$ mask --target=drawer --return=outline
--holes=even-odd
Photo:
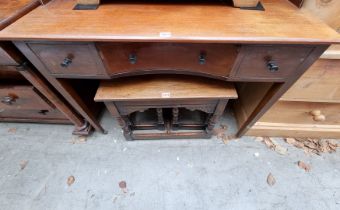
[[[118,109],[118,110],[121,115],[125,115],[130,114],[137,111],[142,112],[151,108],[176,108],[174,107],[180,108],[187,107],[190,111],[199,110],[208,113],[213,113],[215,110],[218,100],[203,101],[201,100],[190,100],[192,101],[187,100],[179,101],[180,100],[171,101],[171,100],[166,102],[159,100],[161,101],[147,101],[119,102],[114,102],[114,103]]]
[[[328,125],[340,125],[340,104],[334,103],[322,103],[300,102],[280,101],[273,106],[259,121],[262,122],[285,123],[300,124]]]
[[[315,62],[295,84],[285,93],[281,100],[298,101],[326,102],[335,102],[340,103],[340,59],[320,59]]]
[[[36,110],[48,110],[52,108],[36,90],[33,86],[25,85],[21,85],[19,86],[0,86],[0,109],[11,110],[25,109]]]
[[[129,74],[142,74],[152,71],[152,73],[175,73],[202,74],[218,77],[227,77],[232,69],[235,60],[237,56],[237,46],[230,44],[197,44],[175,43],[97,43],[97,47],[102,57],[110,75]]]
[[[279,81],[283,81],[296,71],[302,62],[306,59],[309,54],[314,48],[311,46],[262,46],[256,45],[252,46],[248,45],[242,47],[240,60],[232,76],[232,77],[237,78],[246,79]]]
[[[0,121],[3,122],[26,122],[47,123],[58,123],[69,124],[71,123],[62,113],[55,109],[45,110],[28,110],[24,109],[14,110],[4,109],[0,109]]]
[[[44,65],[49,72],[56,77],[82,77],[101,78],[106,77],[106,72],[102,62],[95,47],[92,43],[46,43],[27,43],[32,50],[37,56]]]

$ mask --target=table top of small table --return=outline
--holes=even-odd
[[[301,11],[287,0],[261,0],[266,11],[244,10],[227,5],[194,3],[189,4],[143,3],[127,3],[123,1],[108,1],[101,4],[97,10],[73,10],[77,0],[52,0],[51,2],[34,10],[1,32],[0,39],[21,40],[44,40],[67,41],[143,41],[190,42],[259,43],[296,44],[328,44],[340,42],[338,34],[324,23],[311,15]]]
[[[232,83],[227,83],[223,81],[213,80],[208,78],[180,75],[143,75],[145,76],[122,78],[110,81],[102,81],[95,97],[95,101],[117,101],[140,100],[152,100],[187,99],[234,99],[238,97],[235,89]]]

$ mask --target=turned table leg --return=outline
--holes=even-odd
[[[164,125],[163,110],[162,108],[157,108],[156,110],[157,112],[158,126],[160,126]]]
[[[176,108],[173,108],[172,111],[172,123],[173,127],[176,127],[174,128],[178,127],[178,122],[179,110],[176,106]]]
[[[224,112],[226,106],[228,102],[228,100],[220,100],[217,105],[214,112],[210,117],[208,121],[208,124],[206,130],[209,135],[212,135],[213,130],[215,125],[220,117],[221,117]]]
[[[130,128],[131,123],[127,115],[121,115],[117,109],[114,103],[110,102],[105,102],[105,104],[107,108],[111,114],[112,116],[116,118],[119,124],[123,130],[124,138],[125,136],[126,140],[132,140],[131,134],[132,136],[131,126]]]

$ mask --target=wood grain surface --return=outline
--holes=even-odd
[[[340,60],[334,59],[320,59],[313,64],[313,65],[285,94],[280,100],[289,101],[299,101],[322,102],[333,102],[340,103],[340,73],[339,69],[340,65]]]
[[[1,30],[21,17],[33,9],[37,7],[41,4],[40,0],[1,0],[0,3],[0,30]]]
[[[190,98],[202,99],[213,98],[226,99],[233,98],[237,98],[237,94],[235,89],[231,83],[205,78],[179,75],[178,76],[158,75],[145,75],[147,76],[124,78],[118,79],[111,81],[103,81],[97,91],[95,98],[96,101],[106,101],[129,100],[133,99],[136,100],[169,99],[187,99],[190,95]]]
[[[336,32],[315,17],[299,10],[287,0],[262,0],[266,11],[242,10],[227,5],[211,4],[141,4],[117,3],[111,2],[103,4],[96,10],[86,11],[72,10],[77,0],[53,0],[46,5],[38,8],[5,29],[0,35],[0,39],[32,40],[37,39],[49,40],[98,41],[152,41],[201,42],[266,43],[319,43],[327,44],[339,42]]]

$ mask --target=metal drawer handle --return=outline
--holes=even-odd
[[[267,62],[267,67],[270,72],[277,72],[279,70],[279,66],[275,63],[276,62],[271,60]]]
[[[137,60],[137,55],[133,53],[129,54],[129,60],[130,64],[136,64]]]
[[[313,120],[317,122],[321,122],[326,120],[326,116],[322,114],[321,110],[314,110],[309,113],[313,116]]]
[[[65,58],[64,58],[63,62],[59,65],[61,65],[61,67],[65,68],[69,66],[72,62],[72,58],[68,57],[67,57]]]
[[[204,53],[200,53],[199,58],[199,62],[202,66],[203,65],[206,63],[206,54]]]
[[[6,96],[2,98],[1,102],[4,104],[8,105],[12,105],[15,101],[16,99],[12,96]]]

